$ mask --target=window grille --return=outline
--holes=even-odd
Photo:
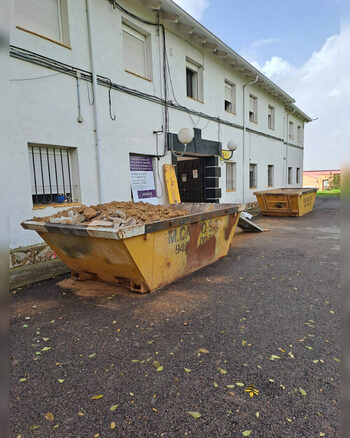
[[[31,179],[31,184],[33,204],[37,204],[60,203],[65,201],[72,202],[73,198],[72,190],[71,163],[70,152],[68,148],[41,146],[29,146],[29,155]]]

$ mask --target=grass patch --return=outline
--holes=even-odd
[[[340,189],[335,189],[331,190],[327,190],[319,191],[317,192],[317,196],[340,196],[341,192]]]

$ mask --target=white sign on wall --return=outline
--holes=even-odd
[[[156,205],[158,205],[158,199],[156,193],[153,170],[152,159],[150,156],[134,155],[130,155],[130,165],[131,181],[132,191],[134,202],[138,202],[140,201]]]

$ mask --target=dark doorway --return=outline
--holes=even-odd
[[[186,159],[181,159],[177,161],[177,170],[179,190],[182,203],[183,202],[204,202],[204,173],[203,158],[194,158],[196,159],[186,157]]]

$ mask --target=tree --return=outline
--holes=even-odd
[[[329,190],[340,189],[341,181],[341,175],[339,174],[333,174],[331,172],[328,178],[328,183],[327,190]]]

